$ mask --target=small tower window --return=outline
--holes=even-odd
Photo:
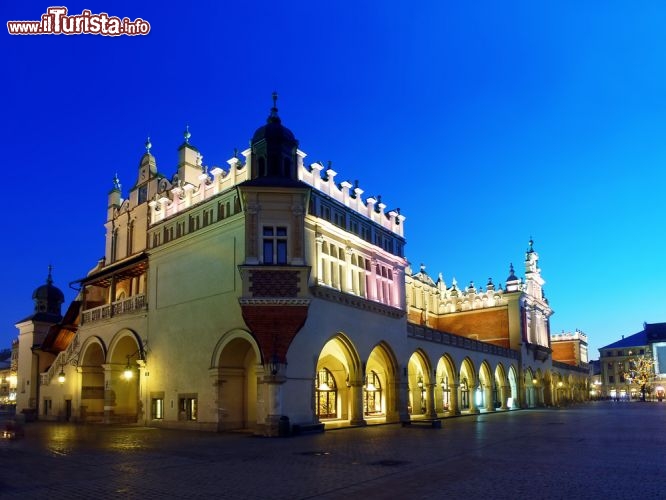
[[[287,228],[282,226],[263,226],[263,260],[264,264],[272,264],[283,265],[287,264]]]

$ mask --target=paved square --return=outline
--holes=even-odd
[[[232,499],[443,498],[665,498],[666,492],[661,478],[666,460],[666,403],[630,403],[596,402],[563,409],[534,409],[445,419],[441,429],[387,425],[335,430],[320,434],[283,438],[262,438],[240,433],[220,434],[175,431],[133,426],[87,426],[38,422],[25,425],[26,438],[14,441],[0,440],[0,497],[5,498],[218,498]]]

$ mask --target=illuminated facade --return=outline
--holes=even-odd
[[[14,341],[11,349],[0,351],[0,408],[16,404],[17,390],[17,372],[18,350],[18,341]]]
[[[186,130],[176,173],[169,178],[159,173],[149,140],[138,166],[137,179],[125,200],[117,178],[108,197],[105,257],[80,281],[80,295],[40,346],[49,366],[40,366],[42,417],[92,422],[141,422],[147,425],[206,430],[248,429],[267,435],[331,426],[432,419],[457,414],[553,404],[583,397],[572,388],[586,385],[586,369],[552,362],[548,321],[552,312],[542,292],[543,281],[532,242],[525,256],[525,280],[517,278],[512,268],[504,288],[447,287],[440,278],[436,284],[422,269],[414,274],[405,257],[404,217],[398,209],[390,210],[379,196],[363,198],[359,184],[338,180],[336,171],[317,162],[307,165],[293,133],[281,124],[275,103],[265,124],[256,131],[248,149],[228,160],[226,168],[207,167]],[[567,392],[554,390],[558,382],[566,383]]]
[[[636,368],[636,362],[644,358],[647,362],[649,373],[646,396],[653,399],[663,399],[666,394],[666,323],[656,323],[652,324],[644,323],[644,328],[639,332],[621,339],[600,349],[600,387],[603,397],[619,400],[639,399],[641,395],[641,386],[631,379],[631,370]]]

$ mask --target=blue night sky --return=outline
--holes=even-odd
[[[419,2],[189,2],[179,11],[162,2],[66,2],[71,15],[86,10],[151,22],[150,35],[133,37],[0,35],[4,95],[0,135],[4,171],[2,223],[3,297],[0,306],[0,348],[18,335],[14,323],[33,312],[32,291],[45,281],[49,262],[54,265],[53,278],[70,302],[76,295],[68,283],[84,276],[103,255],[107,196],[117,171],[127,197],[149,134],[160,172],[172,177],[185,124],[190,124],[193,144],[204,154],[204,164],[225,166],[235,147],[242,150],[269,113],[271,91],[278,91],[280,116],[297,137],[308,162],[331,160],[340,181],[358,179],[367,196],[380,194],[390,210],[399,206],[406,217],[407,256],[416,271],[421,262],[434,278],[441,271],[449,287],[454,276],[461,285],[505,282],[511,261],[523,277],[524,252],[532,235],[552,308],[551,332],[579,328],[589,336],[590,358],[598,358],[598,348],[642,329],[643,322],[664,322],[664,202],[666,154],[666,5],[662,2],[565,1],[535,2]],[[28,1],[0,5],[3,20],[38,20],[51,4]]]

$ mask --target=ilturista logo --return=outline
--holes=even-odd
[[[126,17],[122,18],[105,13],[93,14],[91,10],[84,9],[80,14],[70,15],[66,6],[53,6],[48,8],[39,21],[7,21],[7,27],[10,35],[76,35],[87,34],[107,36],[128,36],[147,35],[150,31],[151,27],[149,22],[139,18],[132,20]]]

